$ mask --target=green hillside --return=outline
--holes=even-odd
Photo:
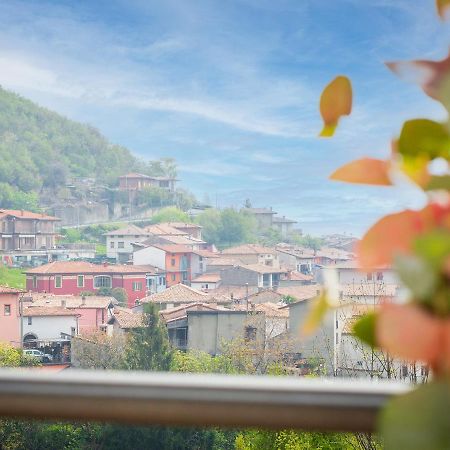
[[[92,126],[75,122],[40,106],[16,94],[0,88],[0,207],[36,209],[40,192],[44,188],[56,190],[66,184],[72,177],[85,177],[94,178],[101,184],[112,186],[117,183],[117,178],[125,172],[136,171],[148,174],[163,175],[167,169],[174,171],[173,161],[159,161],[141,162],[126,148],[111,144]]]

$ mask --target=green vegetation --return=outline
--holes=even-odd
[[[10,268],[1,264],[0,265],[0,285],[2,285],[17,288],[24,289],[26,285],[26,278],[24,273],[22,273],[22,269],[14,268]]]
[[[182,210],[176,207],[172,206],[173,207],[167,207],[162,209],[151,218],[151,223],[156,224],[164,222],[177,222],[190,223],[191,221],[188,215]]]

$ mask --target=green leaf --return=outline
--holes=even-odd
[[[390,401],[380,416],[379,426],[384,444],[385,450],[397,450],[401,449],[416,450],[448,450],[450,446],[450,386],[448,382],[433,382],[421,386],[417,389],[407,394],[399,396]]]
[[[433,268],[437,271],[441,270],[450,253],[450,232],[442,230],[437,230],[416,238],[414,245],[414,249],[416,253],[431,264]]]
[[[445,190],[449,191],[450,189],[450,175],[445,175],[441,176],[432,176],[429,181],[427,185],[423,188],[428,191],[433,190]]]
[[[439,274],[429,262],[417,256],[411,256],[397,255],[394,263],[394,267],[403,283],[411,292],[415,300],[426,300],[432,297],[437,287],[439,280]]]
[[[403,126],[398,143],[398,150],[400,154],[409,157],[425,157],[430,160],[440,157],[450,160],[450,137],[447,129],[443,124],[426,119],[413,119],[415,120],[406,121]]]
[[[376,336],[375,332],[376,320],[377,318],[376,313],[368,313],[356,321],[353,326],[353,333],[361,340],[372,347],[376,347]]]

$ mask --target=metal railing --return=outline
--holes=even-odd
[[[59,373],[43,373],[39,371],[2,369],[0,373],[0,416],[48,419],[64,419],[90,421],[104,421],[137,424],[185,425],[189,426],[254,427],[277,429],[291,428],[327,431],[372,431],[375,427],[377,413],[391,396],[409,391],[409,385],[390,382],[372,382],[353,380],[308,379],[289,377],[202,375],[175,373],[152,373],[67,370]]]

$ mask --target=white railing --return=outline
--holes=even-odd
[[[309,379],[288,377],[213,375],[200,375],[176,373],[117,372],[68,370],[58,373],[44,373],[39,371],[3,369],[0,373],[0,416],[48,419],[63,419],[93,421],[108,421],[135,424],[150,424],[237,427],[257,427],[277,429],[291,428],[327,431],[370,431],[374,430],[377,413],[390,397],[408,391],[408,385],[391,382],[373,382],[350,380]]]

